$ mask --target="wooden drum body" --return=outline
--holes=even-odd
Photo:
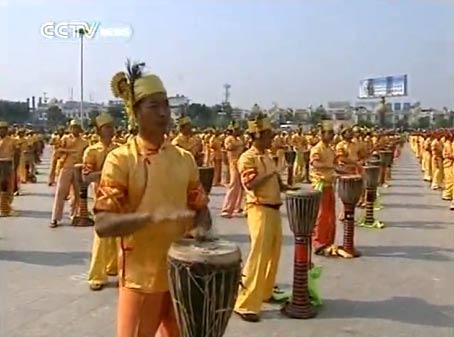
[[[301,190],[293,192],[287,192],[286,197],[286,203],[288,216],[290,227],[295,236],[294,270],[293,291],[292,300],[285,305],[282,309],[282,313],[291,318],[306,319],[311,318],[316,316],[316,312],[310,302],[308,286],[308,274],[311,267],[311,235],[318,215],[321,197],[321,192],[312,190]]]
[[[235,305],[241,277],[241,254],[239,249],[235,244],[220,240],[200,242],[193,239],[184,239],[172,244],[168,254],[168,259],[170,290],[180,331],[181,337],[219,337],[223,336]]]
[[[80,199],[79,202],[77,215],[73,218],[72,225],[74,226],[83,227],[94,226],[94,221],[90,218],[88,210],[88,183],[84,182],[82,176],[82,172],[83,164],[77,164],[74,168],[75,179],[79,188],[79,195]]]
[[[338,255],[345,258],[351,258],[360,256],[359,252],[354,247],[354,243],[355,207],[363,193],[363,180],[361,176],[357,175],[347,175],[345,176],[341,176],[339,180],[338,190],[339,196],[344,205],[344,219],[343,221],[344,225],[343,246],[338,248]]]
[[[380,174],[380,167],[378,166],[367,165],[365,166],[364,167],[364,175],[363,173],[365,188],[368,189],[375,189],[378,187]]]
[[[340,177],[338,187],[338,193],[340,198],[345,205],[356,205],[361,197],[363,190],[363,178],[359,175],[346,175]]]
[[[285,152],[285,158],[287,165],[287,182],[289,186],[292,186],[293,184],[293,168],[296,158],[296,152],[291,150]]]
[[[198,168],[200,181],[207,195],[210,194],[212,188],[214,175],[214,167],[200,167]]]

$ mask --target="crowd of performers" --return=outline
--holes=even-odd
[[[361,174],[365,162],[376,152],[402,139],[399,133],[355,127],[345,128],[335,134],[332,121],[326,120],[306,133],[301,129],[294,132],[276,132],[265,115],[259,114],[249,121],[245,132],[234,122],[225,130],[209,129],[196,133],[188,116],[177,121],[178,131],[168,132],[171,119],[166,90],[158,76],[142,73],[142,65],[128,65],[128,72],[117,73],[112,80],[112,90],[115,96],[124,100],[131,127],[129,132],[115,130],[114,118],[103,112],[96,119],[96,132],[85,132],[75,119],[67,127],[58,129],[49,140],[53,150],[48,185],[56,185],[50,228],[56,228],[62,223],[64,203],[69,200],[72,224],[78,226],[76,219],[81,213],[84,196],[80,193],[82,186],[92,185],[95,192],[93,212],[95,225],[94,238],[88,279],[91,290],[102,290],[110,276],[118,276],[119,288],[117,332],[119,337],[154,336],[159,329],[162,336],[179,336],[170,295],[166,259],[170,245],[190,232],[195,226],[207,230],[212,227],[208,196],[199,179],[199,167],[214,166],[213,185],[227,187],[221,217],[246,216],[249,229],[251,244],[234,310],[244,321],[259,322],[262,304],[273,299],[282,243],[281,211],[282,192],[299,188],[301,183],[307,182],[322,193],[321,202],[312,240],[315,254],[322,256],[352,258],[351,253],[336,246],[335,182],[338,175]],[[10,128],[4,123],[0,123],[0,158],[13,161],[14,172],[2,196],[7,194],[9,207],[18,182],[26,183],[35,173],[35,167],[43,148],[42,137],[26,130]],[[411,143],[416,153],[422,158],[423,168],[430,167],[430,179],[441,188],[435,148],[441,147],[436,141],[438,135],[422,134],[412,136]],[[288,165],[284,154],[290,149],[297,153],[293,168],[293,186],[284,183],[283,174]],[[451,177],[445,169],[445,189],[450,189],[451,200],[453,184],[446,177]],[[427,151],[425,138],[432,140]],[[364,204],[363,197],[357,206]]]
[[[410,135],[409,140],[412,150],[415,154],[421,166],[424,181],[430,183],[430,189],[442,192],[441,196],[443,200],[451,201],[450,210],[454,210],[454,142],[452,130],[436,130],[428,132],[415,132]]]
[[[40,163],[45,144],[45,140],[42,134],[36,132],[29,128],[23,127],[19,127],[15,125],[11,126],[6,121],[0,121],[0,157],[2,174],[1,189],[2,196],[0,206],[0,216],[8,216],[14,214],[12,207],[14,196],[20,195],[20,184],[35,183],[37,174],[36,165]]]

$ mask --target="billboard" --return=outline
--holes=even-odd
[[[396,76],[390,76],[377,78],[373,78],[365,79],[360,81],[359,94],[359,99],[367,99],[385,97],[392,97],[407,96],[407,75],[398,75]]]

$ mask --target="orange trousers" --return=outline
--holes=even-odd
[[[334,190],[333,186],[325,186],[323,188],[321,200],[318,215],[314,229],[312,237],[314,250],[316,251],[332,245],[334,244],[336,228],[335,205],[335,199]]]
[[[177,324],[173,309],[171,297],[169,292],[159,293],[143,293],[129,288],[121,287],[119,290],[118,313],[117,320],[117,337],[155,337],[159,329],[159,337],[179,337],[179,333]]]
[[[213,161],[214,167],[214,171],[213,186],[217,186],[221,185],[222,173],[222,159],[214,159]]]

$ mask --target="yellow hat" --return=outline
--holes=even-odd
[[[109,113],[105,112],[102,113],[96,117],[96,125],[99,129],[100,128],[105,125],[114,123],[114,119],[113,118]]]
[[[111,81],[111,89],[114,96],[123,100],[125,104],[125,108],[129,119],[129,123],[134,125],[135,119],[133,112],[133,108],[136,103],[147,96],[160,93],[167,95],[167,93],[160,78],[156,75],[151,74],[147,75],[142,75],[142,70],[145,65],[144,63],[137,63],[131,64],[128,59],[127,66],[128,74],[124,72],[119,72],[114,75]],[[133,93],[131,90],[133,87]]]
[[[69,125],[72,126],[76,126],[81,127],[81,125],[79,121],[74,119],[72,120],[71,120]]]
[[[320,129],[323,131],[333,131],[334,129],[333,121],[331,120],[323,120],[321,123]]]
[[[255,120],[249,121],[248,122],[248,132],[251,133],[255,133],[257,134],[263,131],[268,130],[272,130],[272,125],[270,119],[265,116],[261,115],[259,115]]]
[[[191,119],[187,116],[183,116],[178,119],[178,126],[181,127],[188,124],[191,124]]]
[[[0,128],[8,128],[9,126],[8,122],[4,121],[0,121]]]

